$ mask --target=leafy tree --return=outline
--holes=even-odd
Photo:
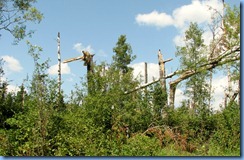
[[[123,72],[121,73],[127,73],[129,71],[129,67],[128,66],[135,58],[136,57],[132,55],[132,50],[130,44],[126,43],[126,35],[122,35],[118,38],[118,42],[116,43],[116,47],[113,48],[113,52],[117,53],[113,56],[114,63],[117,68]]]
[[[38,22],[38,23],[42,20],[43,16],[33,5],[36,1],[37,0],[1,0],[0,3],[0,30],[3,30],[8,32],[13,35],[14,38],[16,43],[22,39],[27,36],[31,36],[33,32],[34,31],[28,31],[26,24],[29,22]]]
[[[181,65],[183,69],[191,69],[195,71],[196,71],[198,67],[205,63],[207,60],[207,56],[204,49],[205,49],[204,41],[202,38],[203,31],[200,29],[196,23],[191,23],[188,30],[185,33],[185,46],[183,47],[178,47],[177,50],[177,56],[181,56]],[[194,75],[187,79],[186,86],[187,89],[185,93],[190,97],[193,103],[192,104],[194,108],[198,106],[199,107],[206,107],[208,98],[209,96],[208,84],[206,80],[206,79],[208,75],[206,71],[201,71],[203,72]]]
[[[24,106],[18,101],[22,99],[17,95],[16,99],[15,104],[21,106],[22,111],[7,119],[6,122],[11,128],[7,131],[8,135],[8,139],[11,153],[11,155],[18,155],[33,156],[42,155],[42,156],[51,154],[49,139],[49,133],[52,127],[50,120],[52,119],[52,115],[56,113],[54,109],[58,102],[58,94],[57,84],[56,80],[52,80],[47,77],[46,71],[48,67],[48,60],[40,64],[40,52],[42,51],[42,47],[34,46],[28,42],[29,48],[29,54],[34,58],[35,69],[33,75],[29,92],[29,94],[25,100]]]

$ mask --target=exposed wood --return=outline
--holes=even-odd
[[[165,63],[170,61],[173,59],[169,59],[165,61],[163,59],[163,54],[162,56],[161,51],[159,48],[158,55],[159,68],[160,82],[160,83],[162,87],[163,92],[167,93],[165,92],[167,92],[166,87],[166,79],[164,77],[166,76],[165,67]]]
[[[63,63],[67,63],[78,60],[84,60],[84,57],[82,56],[78,56],[80,57],[72,58],[68,59],[63,61]]]
[[[166,92],[166,81],[163,77],[165,76],[165,64],[163,60],[163,54],[162,56],[161,51],[159,48],[158,55],[159,69],[160,82],[163,92]]]
[[[83,55],[84,56],[81,56],[73,58],[68,59],[64,61],[63,62],[63,63],[67,63],[75,61],[80,60],[84,61],[84,66],[87,66],[87,76],[88,90],[88,94],[90,91],[89,92],[90,88],[90,77],[93,72],[94,72],[93,65],[94,65],[93,62],[93,58],[94,54],[91,54],[87,51],[82,51]]]
[[[154,81],[148,83],[147,80],[147,68],[146,70],[147,66],[147,64],[145,61],[145,83],[146,84],[140,85],[137,87],[130,91],[126,91],[125,94],[128,94],[136,91],[140,89],[142,89],[148,86],[158,82],[160,81],[160,83],[162,87],[162,88],[166,93],[166,80],[164,79],[170,78],[177,73],[173,73],[167,76],[164,74],[166,74],[165,71],[165,63],[174,60],[171,58],[172,59],[168,59],[164,61],[163,58],[162,53],[161,55],[161,51],[159,48],[158,54],[159,66],[159,70],[160,78]]]

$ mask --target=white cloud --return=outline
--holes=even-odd
[[[179,35],[178,35],[174,37],[173,42],[178,46],[184,46],[185,42],[184,44],[184,38],[183,34]]]
[[[219,11],[221,11],[222,4],[223,3],[218,0],[204,0],[206,1],[193,0],[191,4],[182,6],[178,8],[173,11],[174,23],[175,26],[179,28],[184,28],[185,26],[186,25],[190,23],[188,22],[204,23],[206,23],[204,22],[210,23],[212,19],[211,17],[213,12],[212,13],[209,9],[210,6]]]
[[[146,25],[159,27],[163,27],[167,26],[172,25],[174,21],[173,20],[171,16],[166,14],[167,13],[160,13],[156,11],[154,11],[148,14],[138,14],[136,17],[136,22],[140,25]]]
[[[20,88],[17,86],[9,84],[7,87],[7,92],[10,93],[15,93],[16,94],[19,90],[20,92]]]
[[[191,4],[181,6],[181,7],[177,8],[174,10],[172,15],[167,14],[163,12],[159,13],[159,12],[154,10],[150,13],[146,14],[138,14],[136,17],[136,22],[140,25],[146,25],[160,27],[165,27],[171,25],[173,25],[178,28],[184,28],[190,22],[204,23],[206,22],[210,23],[212,19],[211,17],[213,12],[212,13],[210,9],[209,11],[209,7],[211,7],[217,10],[217,11],[221,11],[222,7],[222,3],[218,0],[206,0],[202,1],[196,0],[192,0]]]
[[[162,27],[172,26],[176,27],[179,31],[179,35],[176,36],[173,40],[174,43],[178,46],[182,46],[183,44],[183,36],[190,22],[195,22],[199,24],[207,24],[211,23],[212,19],[213,10],[211,9],[210,11],[210,6],[221,13],[222,7],[222,2],[219,0],[205,0],[201,1],[197,0],[192,0],[191,4],[185,5],[182,6],[173,10],[172,15],[163,12],[159,13],[158,11],[152,11],[151,13],[145,14],[139,14],[135,17],[136,21],[139,25],[143,25],[154,26],[158,28],[164,28]],[[202,34],[205,41],[205,44],[209,44],[210,41],[212,36],[210,34],[209,29],[206,29],[206,33]]]
[[[175,107],[180,107],[182,101],[188,98],[184,95],[184,92],[180,89],[176,89],[175,96]]]
[[[61,74],[70,74],[71,73],[70,68],[67,63],[61,63]],[[48,69],[48,74],[53,75],[57,75],[58,73],[58,64],[56,64],[52,66]]]
[[[18,60],[11,56],[5,55],[6,56],[1,56],[1,57],[4,61],[5,62],[4,65],[4,70],[10,72],[20,72],[23,68]]]
[[[87,52],[93,53],[94,51],[94,49],[90,46],[92,45],[85,46],[81,43],[77,43],[73,45],[73,49],[74,49],[78,52],[80,52],[84,50],[85,51],[89,51]]]

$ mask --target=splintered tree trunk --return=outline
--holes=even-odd
[[[166,87],[166,79],[164,78],[165,76],[165,61],[163,59],[163,54],[162,56],[160,49],[158,52],[159,69],[160,81],[160,83],[162,87],[163,92],[167,93],[165,92],[167,92]]]
[[[170,61],[173,59],[169,59],[164,61],[163,56],[161,53],[161,51],[159,48],[158,55],[159,66],[160,84],[161,84],[163,93],[164,93],[165,99],[166,100],[164,105],[163,107],[169,103],[167,103],[168,97],[166,85],[166,79],[167,79],[165,68],[165,63]]]
[[[87,51],[82,51],[83,55],[84,56],[80,56],[75,58],[71,58],[64,61],[62,62],[64,63],[68,63],[73,61],[80,60],[84,61],[84,66],[87,66],[87,76],[88,90],[88,94],[90,93],[91,83],[91,77],[94,71],[93,65],[94,66],[93,62],[93,58],[94,54],[91,54]]]

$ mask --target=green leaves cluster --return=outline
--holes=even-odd
[[[3,30],[8,32],[13,35],[15,39],[15,43],[17,43],[21,40],[25,38],[26,36],[30,36],[32,35],[34,31],[32,30],[28,30],[26,25],[28,22],[41,23],[39,22],[43,19],[43,15],[35,6],[34,8],[34,3],[36,3],[36,0],[1,0],[0,3],[0,30]]]

